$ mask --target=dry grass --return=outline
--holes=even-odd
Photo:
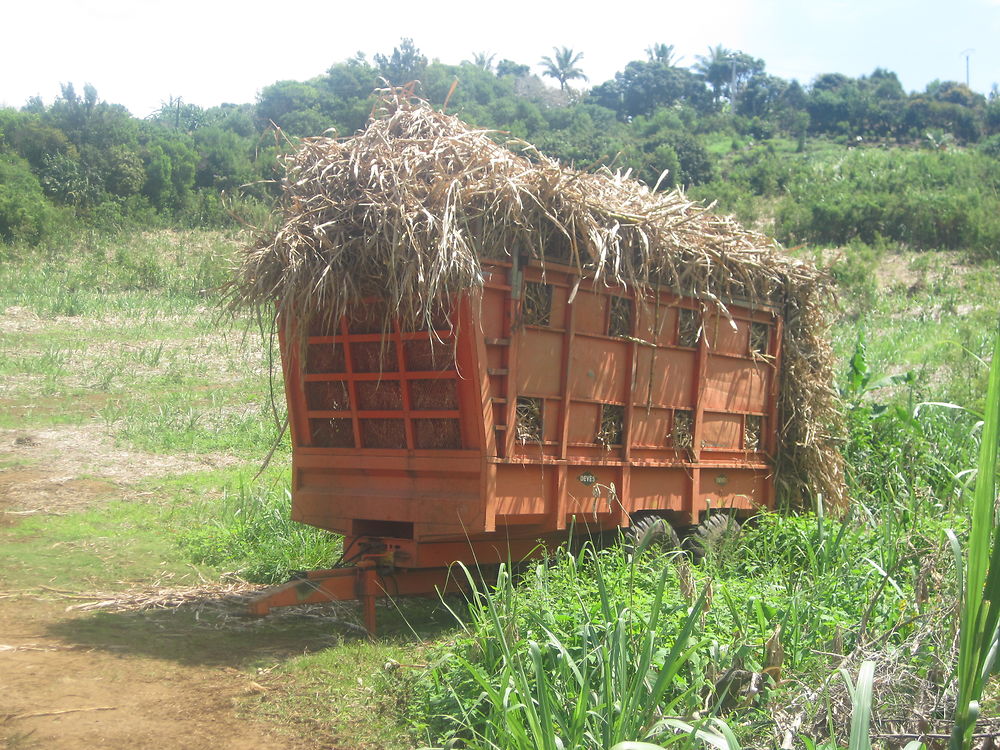
[[[521,309],[521,325],[548,326],[550,323],[552,303],[552,285],[532,282],[527,282],[524,286],[524,291]]]
[[[606,448],[622,445],[624,436],[624,406],[619,405],[603,404],[601,408],[601,421],[600,428],[595,441]]]
[[[689,309],[680,309],[678,316],[678,346],[693,348],[697,346],[701,333],[702,324],[700,315],[698,311]]]
[[[542,398],[517,397],[515,416],[516,422],[516,439],[521,443],[541,443],[543,434]]]
[[[507,258],[516,251],[544,264],[554,259],[576,268],[581,277],[624,286],[638,295],[656,286],[692,297],[726,315],[725,301],[776,306],[784,315],[781,442],[776,479],[793,499],[820,491],[833,504],[843,498],[842,460],[836,447],[842,432],[826,328],[831,300],[829,280],[812,265],[782,254],[774,242],[696,204],[679,191],[655,192],[625,174],[603,171],[593,174],[568,169],[521,141],[497,142],[498,134],[470,128],[457,119],[392,92],[366,130],[351,139],[309,138],[283,160],[286,174],[277,230],[263,232],[245,254],[230,291],[233,306],[258,306],[288,326],[303,318],[334,322],[372,296],[384,299],[386,315],[427,329],[450,295],[482,287],[482,259]]]
[[[751,353],[760,355],[765,354],[769,351],[769,346],[770,328],[766,324],[757,322],[752,322],[750,332],[750,349]]]
[[[608,336],[625,337],[631,336],[633,332],[632,315],[632,306],[631,302],[628,298],[616,296],[612,296],[610,303],[610,314]]]
[[[749,451],[758,451],[761,447],[761,417],[757,415],[748,415],[745,417],[744,440],[744,450]]]
[[[673,424],[671,436],[672,443],[677,450],[689,450],[693,449],[693,413],[689,410],[676,410],[674,413]]]

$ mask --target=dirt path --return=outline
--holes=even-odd
[[[267,681],[226,664],[248,655],[219,652],[214,663],[204,663],[213,650],[212,633],[201,636],[192,628],[191,619],[177,611],[102,615],[96,622],[93,615],[67,613],[65,602],[41,600],[23,595],[0,599],[0,738],[10,750],[25,748],[115,748],[171,750],[212,748],[222,750],[322,747],[319,743],[306,745],[269,726],[239,715],[240,702],[257,699],[270,690],[257,680]],[[249,637],[248,652],[261,645],[261,639]]]
[[[231,750],[304,747],[262,725],[236,716],[238,703],[262,689],[250,677],[231,668],[189,666],[132,652],[126,647],[117,652],[97,645],[92,646],[52,635],[52,626],[72,626],[72,619],[60,611],[63,607],[20,597],[0,601],[0,737],[8,748],[58,748],[66,750],[81,748],[123,748],[169,750],[217,748]]]
[[[86,600],[86,591],[63,592],[49,587],[49,581],[21,575],[14,589],[0,570],[0,748],[7,750],[70,750],[100,748],[175,750],[260,750],[334,747],[321,739],[297,739],[288,728],[249,718],[241,705],[267,699],[270,692],[281,687],[251,668],[262,659],[279,660],[325,644],[321,630],[255,621],[244,623],[216,601],[207,606],[145,611],[111,608],[104,612],[67,609]],[[132,453],[109,460],[110,442],[97,432],[81,437],[89,428],[56,428],[27,431],[0,431],[0,529],[29,516],[72,513],[110,498],[129,495],[123,474],[149,457]],[[177,471],[182,459],[154,470]]]

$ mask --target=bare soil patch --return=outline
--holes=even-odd
[[[0,469],[0,512],[42,512],[55,513],[81,509],[103,499],[129,492],[129,485],[140,479],[218,468],[238,463],[237,458],[224,454],[161,455],[117,446],[99,423],[28,429],[0,430],[0,466],[9,467]]]
[[[22,584],[20,590],[5,590],[0,570],[0,748],[7,750],[80,750],[98,747],[126,750],[298,750],[339,747],[328,735],[304,736],[281,721],[250,718],[250,707],[281,693],[282,686],[264,670],[257,674],[248,668],[262,661],[273,664],[307,650],[329,646],[339,618],[329,615],[257,620],[239,616],[246,597],[259,587],[237,582],[177,588],[173,580],[157,580],[124,590],[93,593],[52,589],[46,579]],[[0,528],[30,515],[75,513],[110,499],[136,493],[129,487],[135,480],[222,466],[235,460],[228,456],[158,455],[116,447],[100,424],[0,431]]]
[[[0,601],[0,670],[0,739],[7,748],[58,748],[65,750],[104,748],[174,750],[203,750],[207,748],[234,750],[322,747],[318,744],[305,745],[261,723],[239,716],[239,703],[268,690],[249,675],[230,667],[208,668],[131,652],[127,646],[117,650],[84,644],[49,634],[49,626],[67,617],[51,605],[10,599]],[[33,612],[30,618],[25,617],[26,606]]]
[[[32,310],[26,307],[12,306],[6,308],[0,316],[0,333],[29,333],[44,330],[51,322],[45,321]]]

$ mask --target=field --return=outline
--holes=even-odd
[[[443,745],[453,735],[469,746],[544,747],[550,721],[569,747],[610,747],[619,740],[678,741],[677,726],[661,725],[639,673],[674,670],[664,685],[665,716],[682,721],[719,713],[743,746],[779,746],[788,728],[822,746],[847,746],[856,699],[839,670],[856,682],[867,661],[875,662],[873,737],[901,747],[912,726],[941,734],[953,702],[957,584],[946,529],[965,545],[969,531],[968,469],[974,468],[1000,291],[996,265],[967,262],[958,251],[916,253],[858,243],[838,250],[796,250],[829,266],[842,286],[834,334],[851,437],[843,448],[851,463],[852,511],[841,518],[819,504],[811,512],[762,519],[696,567],[651,549],[630,559],[620,548],[556,557],[472,603],[410,601],[385,605],[380,638],[368,640],[351,605],[303,608],[256,621],[239,617],[239,606],[255,588],[337,559],[340,539],[286,521],[289,456],[280,379],[275,379],[267,328],[220,312],[219,291],[240,238],[219,232],[159,232],[128,237],[91,235],[64,247],[5,250],[0,271],[0,733],[7,748],[158,747],[400,748]],[[1000,715],[995,687],[983,700],[983,719]],[[505,685],[516,685],[523,704],[506,703]]]

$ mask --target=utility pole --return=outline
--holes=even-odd
[[[731,107],[733,118],[736,114],[736,59],[731,57],[730,59],[731,67]]]
[[[960,53],[960,55],[965,57],[966,78],[965,80],[967,88],[971,88],[970,83],[970,55],[976,51],[971,48],[967,48]]]

